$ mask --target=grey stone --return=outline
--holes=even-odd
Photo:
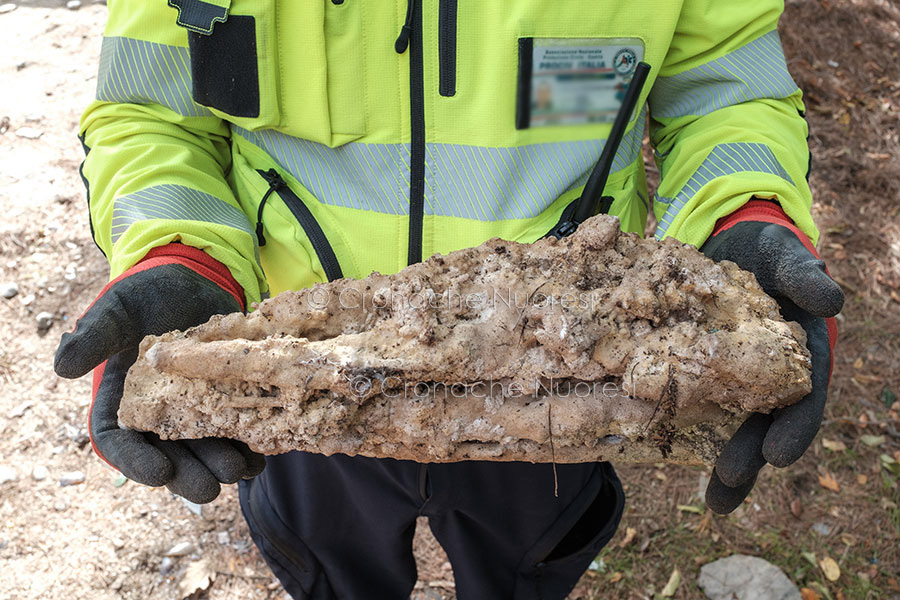
[[[19,290],[18,285],[14,282],[10,282],[6,283],[0,284],[0,296],[6,299],[10,299],[14,297],[18,294]]]
[[[26,411],[34,405],[34,401],[30,400],[26,400],[18,405],[7,415],[11,418],[18,418],[24,415]]]
[[[111,589],[115,591],[119,591],[123,586],[128,576],[124,573],[119,574],[110,586]]]
[[[85,474],[80,471],[72,471],[62,475],[59,481],[60,486],[68,486],[80,484],[85,481]]]
[[[48,329],[53,325],[54,316],[52,313],[44,311],[40,313],[36,316],[36,320],[37,324],[39,330],[43,331]]]
[[[69,0],[66,4],[66,8],[70,9],[71,10],[75,10],[79,9],[82,5],[81,1],[79,0]]]
[[[18,136],[23,138],[35,140],[41,137],[43,133],[42,131],[32,127],[25,126],[17,129],[15,133]]]
[[[172,569],[175,564],[175,562],[172,558],[168,557],[164,557],[160,564],[159,570],[160,574],[164,576],[168,574]]]
[[[196,550],[195,546],[190,542],[185,541],[177,544],[168,550],[164,555],[169,557],[176,556],[185,556],[192,553]]]
[[[813,524],[811,529],[821,536],[827,536],[831,534],[834,528],[828,522],[820,521]]]
[[[90,438],[86,428],[76,426],[69,423],[64,423],[58,431],[58,436],[66,438],[81,448],[90,441]]]
[[[777,567],[758,557],[737,554],[704,565],[701,569],[698,583],[710,600],[801,600],[801,593],[794,583]]]
[[[12,11],[16,9],[17,5],[13,3],[7,3],[3,4],[0,4],[0,14],[4,14]]]
[[[35,481],[41,481],[45,479],[49,476],[49,471],[47,467],[42,465],[38,465],[33,468],[31,475]]]
[[[0,485],[17,480],[18,478],[18,474],[15,469],[12,468],[5,465],[0,465]]]

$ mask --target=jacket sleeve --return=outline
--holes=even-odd
[[[776,200],[798,227],[815,243],[818,236],[810,214],[811,194],[807,181],[809,166],[808,132],[801,93],[788,72],[776,26],[783,9],[782,0],[760,0],[756,2],[719,2],[715,0],[685,0],[671,45],[649,97],[651,118],[650,133],[662,179],[653,208],[659,223],[656,236],[660,239],[670,236],[699,247],[710,234],[717,220],[735,211],[753,197]]]
[[[111,2],[102,45],[96,97],[84,113],[79,127],[87,155],[81,169],[88,191],[92,235],[109,260],[113,279],[141,260],[152,248],[177,241],[200,249],[224,264],[243,288],[247,303],[258,301],[267,288],[259,261],[256,235],[227,181],[231,160],[228,124],[192,100],[191,69],[186,29],[176,24],[180,12],[162,2]]]

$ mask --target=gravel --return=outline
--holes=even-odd
[[[45,479],[49,476],[49,471],[47,467],[42,465],[36,465],[32,470],[31,477],[36,481],[41,481]]]
[[[64,487],[83,483],[85,480],[85,474],[80,471],[74,471],[63,474],[59,480],[59,484]]]
[[[19,292],[19,288],[17,284],[13,282],[6,283],[0,284],[0,296],[6,299],[10,299],[16,296]]]
[[[185,556],[194,552],[196,548],[193,543],[186,541],[177,544],[168,550],[164,555],[170,557],[179,556]]]
[[[37,326],[39,331],[44,331],[48,330],[52,326],[54,319],[54,314],[49,312],[45,311],[40,313],[36,316],[36,320]]]
[[[18,474],[15,469],[12,468],[5,465],[0,465],[0,485],[6,484],[6,483],[14,481],[18,479]]]
[[[19,128],[15,132],[17,136],[22,138],[35,140],[39,138],[43,135],[43,131],[27,126],[23,127]]]

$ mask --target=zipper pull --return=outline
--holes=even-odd
[[[265,204],[272,193],[285,187],[285,182],[275,169],[271,169],[261,174],[265,180],[269,183],[269,188],[263,197],[258,207],[256,228],[256,232],[259,247],[266,246],[266,241],[263,232],[262,215]]]
[[[399,54],[403,54],[407,49],[412,30],[412,25],[414,6],[415,0],[407,0],[407,11],[404,24],[401,29],[400,33],[395,43],[395,51]]]

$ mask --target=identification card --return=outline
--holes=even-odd
[[[556,38],[519,38],[519,72],[516,125],[520,129],[545,126],[610,122],[614,120],[636,67],[643,58],[644,49],[642,41],[636,38],[571,39]]]

